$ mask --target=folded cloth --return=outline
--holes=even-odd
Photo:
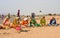
[[[21,30],[21,28],[22,27],[18,26],[17,25],[16,30]]]

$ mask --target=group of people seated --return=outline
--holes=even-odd
[[[30,22],[27,21],[29,21],[28,18],[25,18],[21,21],[19,17],[15,17],[15,18],[11,24],[10,19],[9,17],[6,17],[4,20],[2,25],[0,25],[0,28],[6,29],[13,28],[17,30],[21,30],[21,26],[24,25],[22,26],[28,27],[29,23],[30,25],[30,27],[35,26],[39,27],[40,26],[45,26],[46,25],[46,21],[45,17],[42,17],[39,24],[36,22],[35,18],[31,18]],[[48,26],[52,26],[52,25],[56,26],[60,25],[56,23],[56,20],[53,16],[52,19],[51,19],[49,24],[48,25]]]
[[[40,20],[40,24],[37,23],[35,19],[31,19],[30,24],[30,26],[34,26],[32,25],[37,26],[57,26],[60,25],[56,23],[56,20],[53,16],[51,19],[49,23],[50,24],[46,24],[46,20],[44,15]]]
[[[40,24],[43,26],[47,25],[50,26],[58,26],[60,24],[57,24],[56,19],[53,17],[51,18],[49,24],[46,24],[46,20],[45,17],[42,17],[40,21]]]
[[[4,22],[0,25],[0,29],[8,29],[13,28],[17,30],[18,31],[22,30],[21,28],[21,24],[23,26],[25,26],[27,27],[28,23],[28,19],[26,18],[25,18],[21,21],[19,17],[15,17],[13,21],[11,22],[9,17],[7,17],[2,21]]]
[[[51,26],[52,25],[56,26],[60,25],[56,23],[56,20],[53,16],[52,19],[51,19],[49,24],[47,25]]]

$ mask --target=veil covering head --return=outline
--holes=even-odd
[[[19,19],[19,17],[15,17],[15,19]]]
[[[24,21],[28,20],[28,18],[24,18]]]
[[[3,24],[8,24],[9,23],[9,19],[8,16],[4,19]]]

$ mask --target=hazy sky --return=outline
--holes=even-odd
[[[0,14],[8,14],[6,13],[16,14],[18,9],[22,10],[21,11],[21,15],[28,15],[32,13],[33,12],[37,14],[41,14],[42,13],[42,14],[51,13],[60,13],[60,0],[0,0]],[[41,13],[39,12],[41,10],[43,11]]]

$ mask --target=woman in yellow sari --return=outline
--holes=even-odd
[[[40,23],[43,27],[44,26],[46,25],[46,21],[45,17],[42,17],[40,21]]]
[[[17,32],[21,33],[20,32],[21,30],[20,19],[21,18],[17,17],[13,20],[12,26],[11,27],[17,30]]]
[[[15,28],[20,25],[20,22],[19,17],[16,17],[13,21],[11,25],[12,28]]]

